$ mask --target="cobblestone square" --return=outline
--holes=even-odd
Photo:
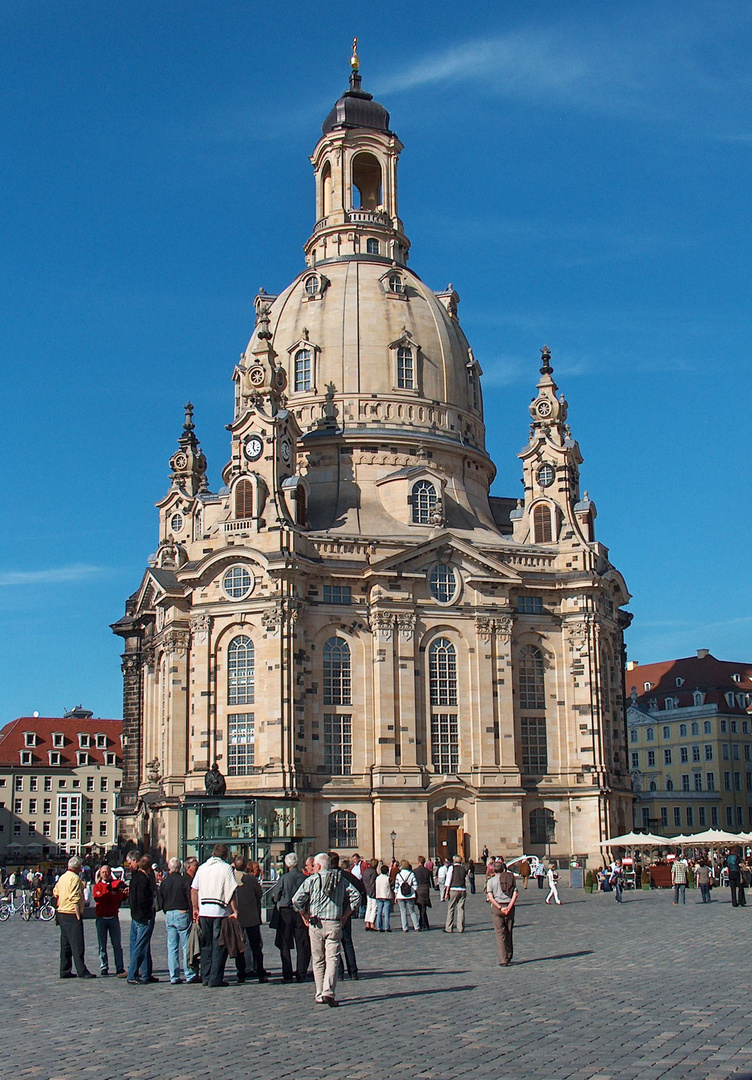
[[[626,893],[622,907],[612,897],[562,889],[562,907],[544,906],[544,894],[533,887],[520,893],[515,932],[515,964],[499,969],[488,909],[481,894],[469,898],[466,934],[449,936],[440,929],[445,906],[434,899],[431,933],[404,935],[393,917],[391,935],[365,933],[360,921],[354,931],[361,980],[339,983],[340,1009],[313,1008],[313,984],[283,984],[272,931],[264,927],[264,951],[271,982],[236,985],[233,960],[226,967],[231,986],[221,991],[168,984],[163,916],[159,916],[152,949],[160,983],[136,988],[112,977],[83,983],[57,979],[58,931],[54,924],[10,922],[0,927],[3,985],[2,1079],[78,1080],[82,1077],[185,1080],[245,1077],[302,1077],[446,1080],[498,1074],[508,1080],[616,1080],[621,1078],[703,1080],[752,1077],[747,941],[752,910],[731,908],[728,890],[715,890],[713,904],[702,906],[697,891],[689,890],[686,906],[673,906],[670,891]],[[87,963],[98,972],[94,921],[86,921]],[[127,942],[128,914],[121,920]]]

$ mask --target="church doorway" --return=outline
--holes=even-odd
[[[437,855],[440,860],[458,855],[465,861],[469,848],[469,838],[464,829],[464,814],[460,811],[443,808],[436,812],[435,819],[435,832],[437,844]]]

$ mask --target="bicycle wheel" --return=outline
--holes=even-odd
[[[0,922],[4,922],[8,920],[12,912],[10,907],[7,903],[0,905]]]
[[[53,905],[49,903],[44,903],[40,909],[39,914],[39,918],[43,921],[48,922],[53,920],[55,916],[55,909]]]

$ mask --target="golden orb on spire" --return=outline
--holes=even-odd
[[[352,55],[350,60],[350,64],[353,72],[358,72],[360,64],[358,55],[357,51],[358,39],[356,36],[353,40],[353,50]]]

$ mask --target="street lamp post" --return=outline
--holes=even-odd
[[[392,846],[392,862],[395,858],[395,844],[397,835],[395,831],[391,831],[390,835]]]

